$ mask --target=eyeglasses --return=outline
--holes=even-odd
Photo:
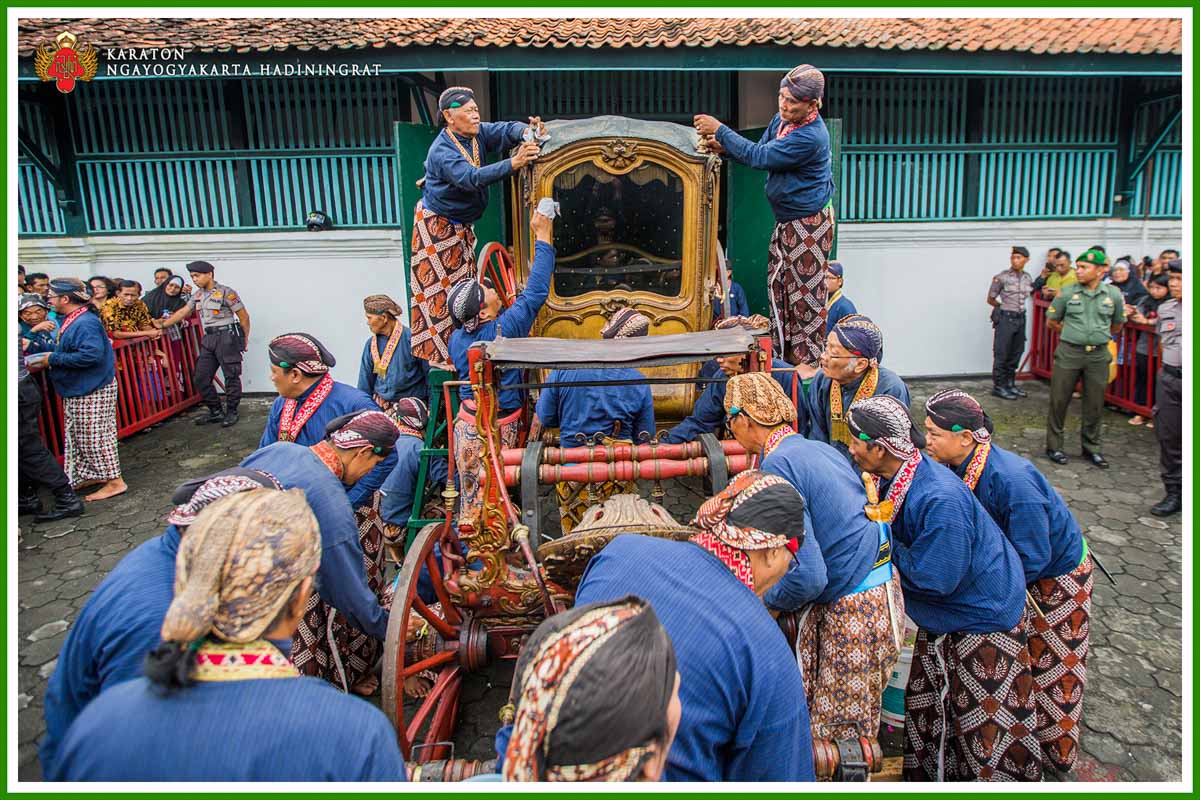
[[[728,413],[725,416],[725,425],[727,428],[731,426],[733,419],[738,415],[742,413],[742,410],[736,406],[731,406]]]

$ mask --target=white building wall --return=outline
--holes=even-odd
[[[400,231],[334,231],[319,233],[264,233],[102,237],[20,240],[18,257],[28,270],[58,275],[130,277],[152,287],[153,270],[162,265],[182,273],[187,262],[201,258],[215,264],[217,280],[238,290],[251,314],[252,336],[243,374],[246,392],[271,392],[265,344],[276,334],[300,330],[318,337],[338,358],[335,379],[355,383],[358,361],[367,332],[360,305],[364,295],[385,292],[404,304],[404,276]],[[991,371],[991,331],[985,297],[991,276],[1007,266],[1010,246],[1021,243],[1032,253],[1029,269],[1036,274],[1050,246],[1066,247],[1073,255],[1093,244],[1103,244],[1110,254],[1152,254],[1183,243],[1180,222],[1096,221],[888,224],[843,224],[839,232],[839,254],[846,271],[846,294],[883,328],[887,366],[905,376],[975,374]]]

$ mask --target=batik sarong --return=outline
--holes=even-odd
[[[445,217],[427,211],[419,200],[415,208],[411,243],[410,284],[412,295],[410,313],[411,349],[414,356],[438,364],[451,364],[448,344],[453,328],[447,304],[449,289],[457,282],[478,277],[475,251],[476,239],[471,224],[457,224]]]
[[[483,490],[484,480],[488,466],[484,463],[482,442],[477,430],[473,404],[464,401],[454,422],[454,446],[455,466],[460,488],[459,522],[477,527],[484,501]],[[496,421],[502,448],[515,448],[519,440],[520,409]],[[507,491],[502,485],[499,491]]]
[[[905,738],[903,776],[905,781],[1040,781],[1042,776],[1041,750],[1036,733],[1036,706],[1025,631],[1025,620],[1009,632],[932,634],[923,629],[918,632],[910,675],[905,694]]]
[[[806,364],[816,366],[824,349],[827,293],[824,279],[826,266],[834,235],[834,214],[830,205],[814,215],[797,220],[776,224],[768,245],[768,276],[773,342],[779,357],[795,365]]]
[[[605,480],[591,483],[579,481],[559,481],[555,486],[559,506],[561,531],[563,535],[570,533],[579,523],[586,512],[592,505],[605,502],[616,494],[638,494],[637,480]],[[631,440],[619,440],[602,436],[601,445],[632,444]]]
[[[327,603],[314,591],[310,596],[293,639],[291,658],[293,663],[302,674],[320,678],[349,691],[372,672],[382,652],[382,643],[351,625],[343,615]],[[359,538],[363,553],[363,566],[369,588],[386,608],[391,601],[384,596],[388,585],[383,576],[384,523],[379,513],[381,497],[376,491],[371,505],[355,510],[355,517],[359,527]]]
[[[82,483],[113,480],[122,477],[118,453],[117,401],[118,386],[115,380],[88,395],[62,398],[65,423],[65,472],[72,486],[77,487]]]
[[[1086,682],[1086,664],[1089,648],[1090,611],[1093,586],[1093,562],[1089,554],[1074,571],[1057,577],[1037,581],[1029,586],[1030,592],[1045,618],[1045,622],[1035,614],[1026,615],[1028,642],[1037,708],[1037,736],[1042,748],[1044,762],[1062,773],[1070,772],[1075,763],[1079,742],[1083,695]]]
[[[898,576],[894,576],[888,583],[841,598],[832,603],[814,605],[802,619],[798,648],[813,739],[849,739],[861,737],[876,738],[880,727],[882,696],[899,655],[904,623],[904,603]]]

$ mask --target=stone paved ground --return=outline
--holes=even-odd
[[[1042,383],[1027,384],[1031,397],[1012,404],[986,395],[986,383],[974,380],[964,385],[980,397],[996,422],[998,443],[1034,460],[1071,505],[1096,552],[1116,578],[1116,587],[1097,573],[1083,734],[1083,753],[1075,777],[1082,780],[1138,780],[1177,781],[1181,779],[1181,520],[1178,516],[1165,523],[1150,516],[1147,509],[1162,496],[1153,431],[1128,426],[1123,415],[1106,412],[1105,453],[1114,467],[1105,473],[1075,460],[1061,468],[1041,458],[1048,393]],[[193,426],[189,415],[122,442],[121,454],[130,493],[90,509],[87,516],[50,525],[35,525],[21,518],[18,571],[19,694],[18,699],[19,778],[24,781],[41,777],[35,746],[43,734],[42,697],[67,628],[97,582],[128,550],[162,530],[161,518],[169,508],[168,494],[182,480],[230,466],[256,446],[268,404],[263,399],[247,398],[239,426],[223,431]],[[497,711],[507,698],[512,664],[503,662],[467,679],[456,741],[458,757],[491,758]],[[698,505],[697,484],[672,490],[666,506],[681,519]],[[921,380],[910,385],[918,418],[923,400],[943,384]],[[1068,424],[1068,442],[1078,442],[1077,403]]]

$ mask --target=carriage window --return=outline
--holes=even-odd
[[[673,297],[681,292],[684,190],[681,178],[662,166],[647,162],[625,175],[611,175],[592,162],[575,165],[554,178],[554,198],[561,204],[562,218],[555,222],[554,240],[558,256],[553,278],[555,293],[561,297],[575,297],[588,292],[621,290],[650,292]]]

